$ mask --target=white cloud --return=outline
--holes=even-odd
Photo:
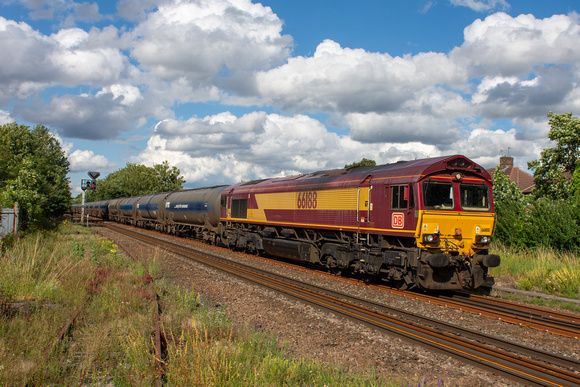
[[[18,113],[29,122],[43,122],[59,132],[62,136],[72,138],[81,138],[95,140],[103,140],[117,137],[121,133],[133,128],[141,114],[141,107],[137,106],[127,105],[124,98],[116,98],[111,91],[94,96],[90,95],[64,95],[60,97],[55,96],[47,103],[38,102],[29,107],[22,107],[17,109]]]
[[[94,29],[89,33],[76,28],[61,30],[57,33],[49,36],[43,35],[23,22],[17,23],[0,16],[0,52],[11,52],[0,64],[0,84],[12,97],[23,98],[50,85],[63,85],[72,86],[80,84],[105,85],[118,80],[131,70],[128,59],[119,51],[115,27],[110,27],[102,31]]]
[[[172,2],[172,0],[119,0],[117,3],[118,14],[122,17],[128,20],[132,21],[136,21],[146,19],[147,13],[159,6]]]
[[[133,160],[150,163],[168,160],[180,167],[189,182],[230,182],[338,167],[366,157],[381,163],[450,152],[463,153],[482,162],[497,162],[495,152],[509,147],[520,160],[536,158],[546,132],[546,112],[580,111],[580,22],[577,13],[537,19],[532,15],[510,16],[501,12],[473,22],[464,29],[464,42],[449,53],[426,52],[398,57],[357,48],[346,48],[331,40],[321,42],[312,56],[291,57],[292,38],[282,34],[282,22],[269,7],[243,0],[174,0],[149,1],[121,0],[117,6],[122,17],[140,22],[135,26],[82,29],[73,27],[56,29],[48,36],[28,25],[0,17],[0,51],[11,53],[0,64],[0,122],[16,117],[50,126],[66,138],[110,139],[154,120],[160,121],[146,148]],[[176,106],[180,106],[179,114],[185,114],[184,104],[210,102],[226,104],[281,110],[280,115],[259,111],[238,117],[228,112],[200,118],[176,118]],[[42,13],[82,10],[71,2],[59,5],[59,0],[31,0],[26,5]],[[456,0],[454,4],[481,11],[510,6],[504,1]],[[75,150],[75,167],[109,162],[104,157]],[[331,131],[305,113],[321,113],[345,130],[341,136]],[[88,19],[98,17],[98,10],[87,2],[84,15]],[[37,97],[53,94],[48,102]]]
[[[0,110],[0,125],[2,125],[10,123],[15,122],[15,119],[13,119],[10,112],[2,110]]]
[[[95,95],[98,97],[108,93],[112,94],[114,99],[120,98],[120,103],[123,105],[132,105],[143,99],[140,91],[137,87],[130,85],[115,84],[104,88]]]
[[[134,43],[132,54],[142,66],[156,76],[164,79],[173,80],[184,76],[191,80],[202,83],[210,81],[222,71],[233,72],[243,70],[264,69],[282,63],[290,53],[289,48],[293,41],[290,37],[281,35],[282,23],[269,7],[265,7],[260,4],[253,4],[248,0],[218,0],[203,2],[179,1],[161,3],[155,12],[148,15],[147,19],[137,26],[134,32]]]
[[[501,12],[489,16],[483,20],[477,20],[464,29],[464,43],[459,47],[452,50],[450,57],[460,66],[470,70],[472,76],[486,75],[490,76],[497,75],[526,77],[535,67],[547,64],[567,64],[575,66],[580,62],[580,27],[578,14],[558,15],[543,19],[537,19],[532,15],[521,15],[514,17]]]
[[[450,149],[458,153],[464,154],[485,167],[497,166],[499,159],[499,155],[509,154],[514,157],[514,161],[516,165],[525,170],[527,169],[527,161],[536,159],[543,148],[548,145],[547,139],[541,141],[521,139],[517,129],[502,130],[491,130],[482,128],[478,128],[471,131],[468,136],[457,141],[450,145]]]
[[[472,102],[478,109],[478,113],[486,117],[497,118],[533,117],[538,114],[544,115],[549,111],[563,108],[566,110],[575,99],[567,96],[574,91],[574,75],[570,68],[555,65],[536,69],[536,76],[532,79],[521,79],[517,77],[485,77],[479,85],[476,92],[472,96]]]
[[[109,169],[115,166],[115,164],[102,155],[95,155],[92,150],[76,150],[68,155],[68,159],[70,163],[70,168],[71,172],[83,172],[91,170],[98,170]]]
[[[298,57],[289,59],[287,64],[271,70],[257,73],[256,82],[259,95],[272,105],[293,111],[319,111],[347,113],[352,112],[364,113],[369,112],[383,113],[400,109],[404,102],[413,98],[416,91],[440,84],[458,85],[467,81],[466,74],[463,69],[456,66],[445,54],[429,52],[401,57],[393,57],[387,54],[371,53],[361,49],[342,48],[337,42],[326,40],[320,44],[312,58]]]
[[[510,8],[510,5],[504,0],[450,0],[452,5],[467,7],[475,11],[480,12],[488,11],[493,10],[500,9],[504,10]]]
[[[186,121],[168,120],[158,123],[154,135],[150,138],[146,149],[132,161],[149,165],[167,160],[179,168],[190,186],[198,186],[218,184],[229,184],[241,181],[271,177],[292,175],[317,170],[341,168],[345,165],[366,157],[382,163],[439,155],[436,147],[418,142],[403,144],[384,143],[376,144],[364,144],[328,131],[320,122],[304,115],[286,116],[256,112],[238,118],[230,113],[223,113],[218,115],[191,119]]]

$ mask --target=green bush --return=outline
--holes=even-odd
[[[580,241],[580,226],[578,223],[578,209],[569,202],[561,199],[552,201],[546,198],[539,198],[533,202],[533,204],[526,213],[525,220],[529,227],[525,229],[524,238],[524,243],[530,247],[543,246],[549,246],[559,250],[563,250],[578,251],[578,245]]]
[[[568,250],[577,252],[580,241],[580,208],[570,201],[562,199],[552,200],[544,197],[536,199],[524,196],[514,183],[510,183],[508,177],[497,168],[494,175],[494,202],[496,214],[496,220],[495,239],[509,246],[530,249],[541,246],[550,247],[560,250]]]

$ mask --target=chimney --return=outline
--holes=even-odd
[[[513,167],[513,157],[509,156],[501,156],[500,159],[500,166],[499,164],[500,169],[503,169],[507,167]]]

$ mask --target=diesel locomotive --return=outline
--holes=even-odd
[[[90,215],[136,226],[199,239],[209,243],[255,254],[265,254],[308,262],[324,266],[337,273],[349,273],[368,279],[378,279],[403,287],[416,287],[428,290],[453,290],[477,288],[485,282],[489,268],[500,265],[500,256],[488,253],[494,227],[495,217],[492,196],[491,176],[482,167],[462,155],[453,155],[369,167],[329,170],[294,176],[243,182],[229,186],[220,186],[116,199],[85,204],[85,211]],[[73,210],[82,210],[78,204]]]

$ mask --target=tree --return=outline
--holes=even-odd
[[[493,197],[496,216],[495,237],[500,240],[509,245],[519,245],[523,244],[522,232],[525,227],[525,218],[526,202],[524,196],[515,183],[510,182],[509,177],[504,174],[498,165],[493,175]]]
[[[524,196],[515,183],[511,183],[508,177],[497,167],[493,176],[493,194],[496,217],[495,238],[508,245],[526,249],[541,246],[550,246],[557,249],[577,251],[580,239],[579,207],[572,204],[569,200],[559,199],[549,199],[544,197],[536,198]]]
[[[180,176],[180,170],[174,166],[170,168],[170,165],[168,161],[165,161],[161,164],[153,164],[154,171],[155,169],[157,186],[156,189],[159,192],[172,191],[181,190],[182,186],[185,182],[184,178]]]
[[[125,167],[118,170],[108,175],[105,179],[97,180],[95,191],[86,191],[86,202],[92,201],[105,200],[123,197],[128,197],[145,195],[155,193],[181,190],[185,180],[180,175],[180,170],[175,167],[170,167],[169,162],[165,161],[160,164],[154,164],[152,168],[144,165],[127,163]]]
[[[556,142],[556,147],[543,149],[539,160],[535,160],[528,162],[528,167],[534,171],[534,176],[535,188],[534,193],[536,197],[546,197],[554,199],[562,198],[567,199],[572,196],[572,182],[570,178],[575,172],[580,156],[580,119],[572,116],[572,113],[556,114],[549,112],[548,117],[551,128],[549,134],[549,139]]]
[[[364,158],[359,162],[355,162],[351,164],[345,165],[345,168],[348,169],[356,167],[365,166],[376,166],[376,162],[373,160]]]
[[[69,182],[67,176],[70,164],[58,142],[46,127],[38,125],[31,131],[28,126],[13,123],[0,126],[0,192],[0,202],[2,206],[12,207],[14,202],[18,202],[19,206],[23,211],[22,228],[36,228],[47,226],[47,222],[60,216],[70,207],[71,202]]]

